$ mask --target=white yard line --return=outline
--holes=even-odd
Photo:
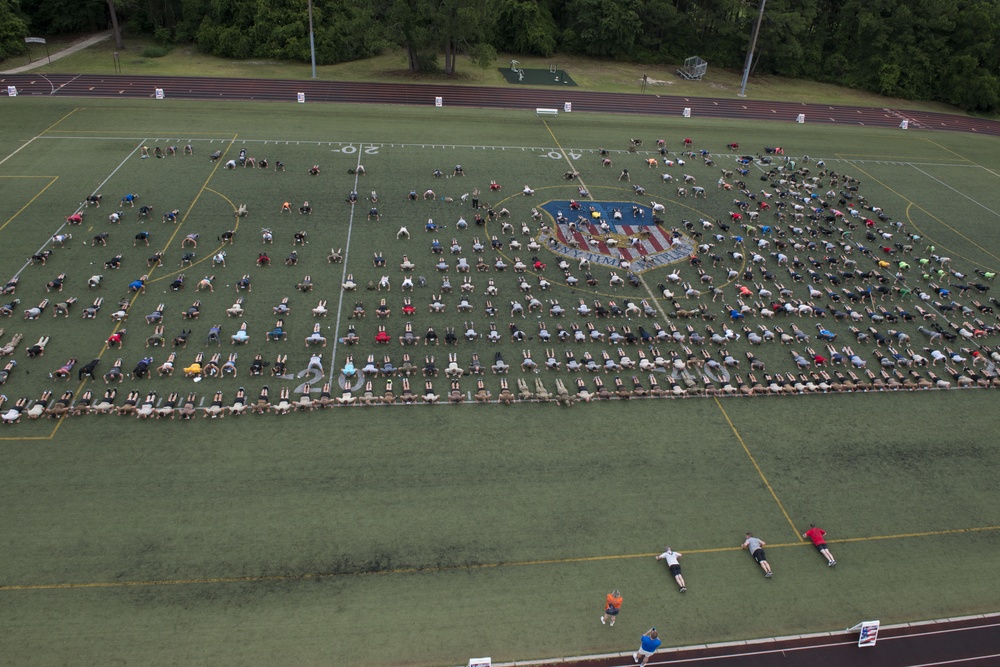
[[[21,146],[15,150],[2,160],[0,160],[0,165],[4,164],[8,160],[33,142],[41,137],[36,136],[26,142]]]
[[[339,334],[341,330],[341,319],[343,312],[344,292],[341,288],[338,302],[337,313],[333,337],[333,348],[330,359],[329,381],[332,387],[337,365],[336,361],[339,342]],[[361,203],[361,196],[358,192],[358,201],[351,206],[348,223],[347,237],[342,254],[344,258],[341,280],[342,285],[347,276],[350,256],[350,247],[355,211]],[[352,191],[357,193],[359,178],[357,167],[361,165],[361,157],[364,153],[364,144],[359,144],[357,153],[358,157],[355,169],[355,179]]]
[[[906,163],[911,167],[924,175],[942,185],[960,196],[977,205],[996,216],[1000,216],[1000,213],[992,209],[955,188],[918,167],[912,163]]]
[[[132,152],[127,156],[121,162],[98,186],[91,194],[98,193],[124,165],[144,144],[141,141]],[[52,237],[59,234],[68,224],[65,220],[54,232],[50,233],[45,242],[36,250],[34,254],[42,252],[48,244],[52,242]],[[13,278],[17,278],[27,267],[31,265],[32,261],[30,257],[21,268],[14,274]],[[83,203],[73,212],[76,213],[85,208]]]

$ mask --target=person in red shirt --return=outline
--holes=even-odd
[[[610,618],[610,627],[614,625],[622,603],[623,599],[619,590],[615,590],[607,594],[606,599],[605,612],[600,619],[602,624],[606,624]]]
[[[382,344],[387,344],[391,342],[391,337],[384,328],[385,327],[380,327],[375,337],[375,342]]]
[[[836,561],[833,557],[826,543],[824,537],[827,532],[813,524],[810,524],[810,529],[804,533],[803,537],[809,538],[815,547],[828,561],[828,567],[832,567],[836,565]]]

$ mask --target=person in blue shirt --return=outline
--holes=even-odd
[[[283,328],[283,321],[277,320],[275,328],[270,331],[266,332],[266,339],[269,341],[279,341],[284,339],[285,335]]]
[[[640,649],[632,655],[635,662],[639,663],[640,667],[645,666],[650,657],[655,653],[662,643],[658,636],[656,628],[652,628],[642,636]]]
[[[248,342],[250,338],[246,326],[245,322],[241,327],[235,334],[231,336],[231,344],[244,344]]]

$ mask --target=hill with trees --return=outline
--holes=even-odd
[[[460,54],[481,66],[490,66],[498,52],[547,56],[559,52],[650,64],[672,64],[696,53],[716,67],[742,69],[750,33],[758,14],[758,0],[312,0],[317,64],[332,64],[370,57],[388,48],[402,47],[410,70],[456,73]],[[996,0],[767,0],[752,74],[770,74],[832,83],[894,97],[945,102],[974,113],[996,113],[1000,107],[1000,3]],[[25,35],[48,36],[108,29],[113,13],[126,34],[151,34],[166,44],[192,43],[208,54],[239,59],[259,58],[310,61],[307,0],[48,0],[36,3],[0,0],[0,58],[21,54]]]

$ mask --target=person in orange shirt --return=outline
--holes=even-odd
[[[615,589],[610,593],[606,595],[606,605],[605,612],[600,619],[602,624],[607,624],[610,618],[610,627],[614,625],[622,603],[623,599],[619,590]]]
[[[286,212],[291,213],[292,211],[291,207],[291,203],[287,201],[286,201],[282,203],[281,211],[282,213]]]

